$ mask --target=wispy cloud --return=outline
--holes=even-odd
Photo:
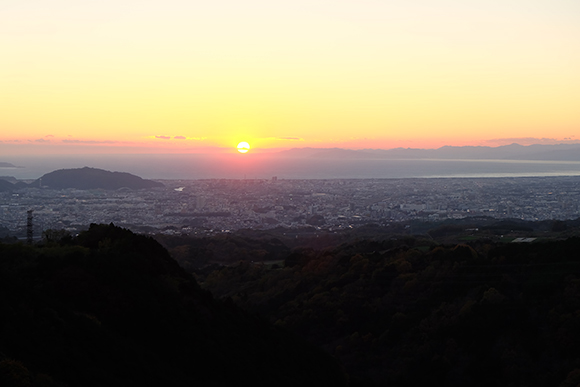
[[[56,136],[49,134],[43,137],[47,138],[53,138]]]
[[[123,143],[119,141],[101,140],[103,141],[95,140],[87,140],[67,139],[63,139],[62,141],[63,143],[76,144],[118,144]]]
[[[302,138],[294,137],[277,137],[276,139],[280,140],[284,140],[299,141],[303,141],[303,139]]]
[[[182,139],[198,141],[202,141],[207,139],[207,137],[190,137],[176,136],[175,139]]]
[[[259,139],[264,140],[275,140],[280,141],[278,140],[285,141],[304,141],[304,139],[299,137],[282,136],[280,137],[264,137]]]
[[[34,140],[34,142],[43,143],[48,143],[51,141],[49,140],[44,139],[46,138],[42,138]],[[29,140],[29,141],[33,142],[30,140]]]
[[[172,138],[169,136],[155,136],[155,138],[160,139],[166,140],[170,140]]]

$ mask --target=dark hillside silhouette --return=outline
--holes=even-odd
[[[345,383],[341,369],[330,356],[262,320],[246,314],[229,302],[217,301],[172,259],[164,248],[152,239],[112,225],[91,225],[90,229],[75,238],[64,235],[60,242],[48,239],[44,246],[28,246],[20,244],[0,244],[0,385],[65,386],[229,386],[237,385],[274,386],[316,385],[339,386]]]
[[[483,240],[467,244],[415,248],[412,238],[363,239],[324,249],[296,249],[286,258],[285,267],[273,268],[241,261],[238,265],[197,271],[197,275],[203,286],[219,297],[229,298],[246,310],[269,317],[272,323],[296,333],[319,345],[340,359],[351,380],[370,385],[395,386],[577,386],[580,380],[580,237],[560,241],[501,244]]]
[[[0,192],[11,191],[15,189],[16,189],[15,185],[12,183],[6,180],[0,179]]]
[[[43,185],[41,186],[57,189],[73,188],[80,189],[105,189],[109,190],[123,188],[138,189],[159,187],[163,187],[163,183],[143,179],[137,176],[124,172],[112,172],[95,168],[85,167],[77,169],[63,169],[51,172],[44,175],[38,180],[31,184],[35,186]]]

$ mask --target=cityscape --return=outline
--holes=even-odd
[[[518,219],[532,221],[574,219],[580,217],[580,177],[553,177],[467,178],[298,180],[280,179],[239,179],[159,180],[165,187],[134,190],[126,188],[111,190],[50,189],[45,187],[22,188],[0,193],[0,226],[5,234],[22,238],[26,235],[27,211],[33,210],[35,238],[39,237],[46,229],[65,230],[74,235],[92,223],[114,224],[141,233],[179,235],[217,234],[246,228],[265,229],[280,227],[291,229],[310,227],[330,231],[355,227],[370,223],[385,225],[390,223],[417,220],[429,222],[476,217],[499,219]]]
[[[0,8],[0,387],[262,386],[381,387],[580,386],[580,0],[477,1],[176,0],[73,1],[4,0]]]

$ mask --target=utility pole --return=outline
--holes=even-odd
[[[30,246],[33,242],[33,210],[28,210],[27,213],[27,242]]]

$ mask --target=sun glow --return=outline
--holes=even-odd
[[[580,1],[548,0],[465,2],[421,0],[413,1],[335,1],[329,10],[328,1],[297,0],[292,2],[223,0],[210,2],[170,1],[171,8],[162,0],[78,1],[0,0],[0,50],[3,54],[0,69],[0,155],[12,154],[155,153],[225,152],[237,155],[236,141],[252,141],[251,148],[238,152],[252,156],[275,149],[314,148],[380,149],[502,144],[578,141],[580,86],[580,53],[578,49]]]
[[[238,152],[242,153],[246,153],[249,151],[250,147],[251,146],[247,143],[249,142],[240,142],[237,146],[237,148]]]

